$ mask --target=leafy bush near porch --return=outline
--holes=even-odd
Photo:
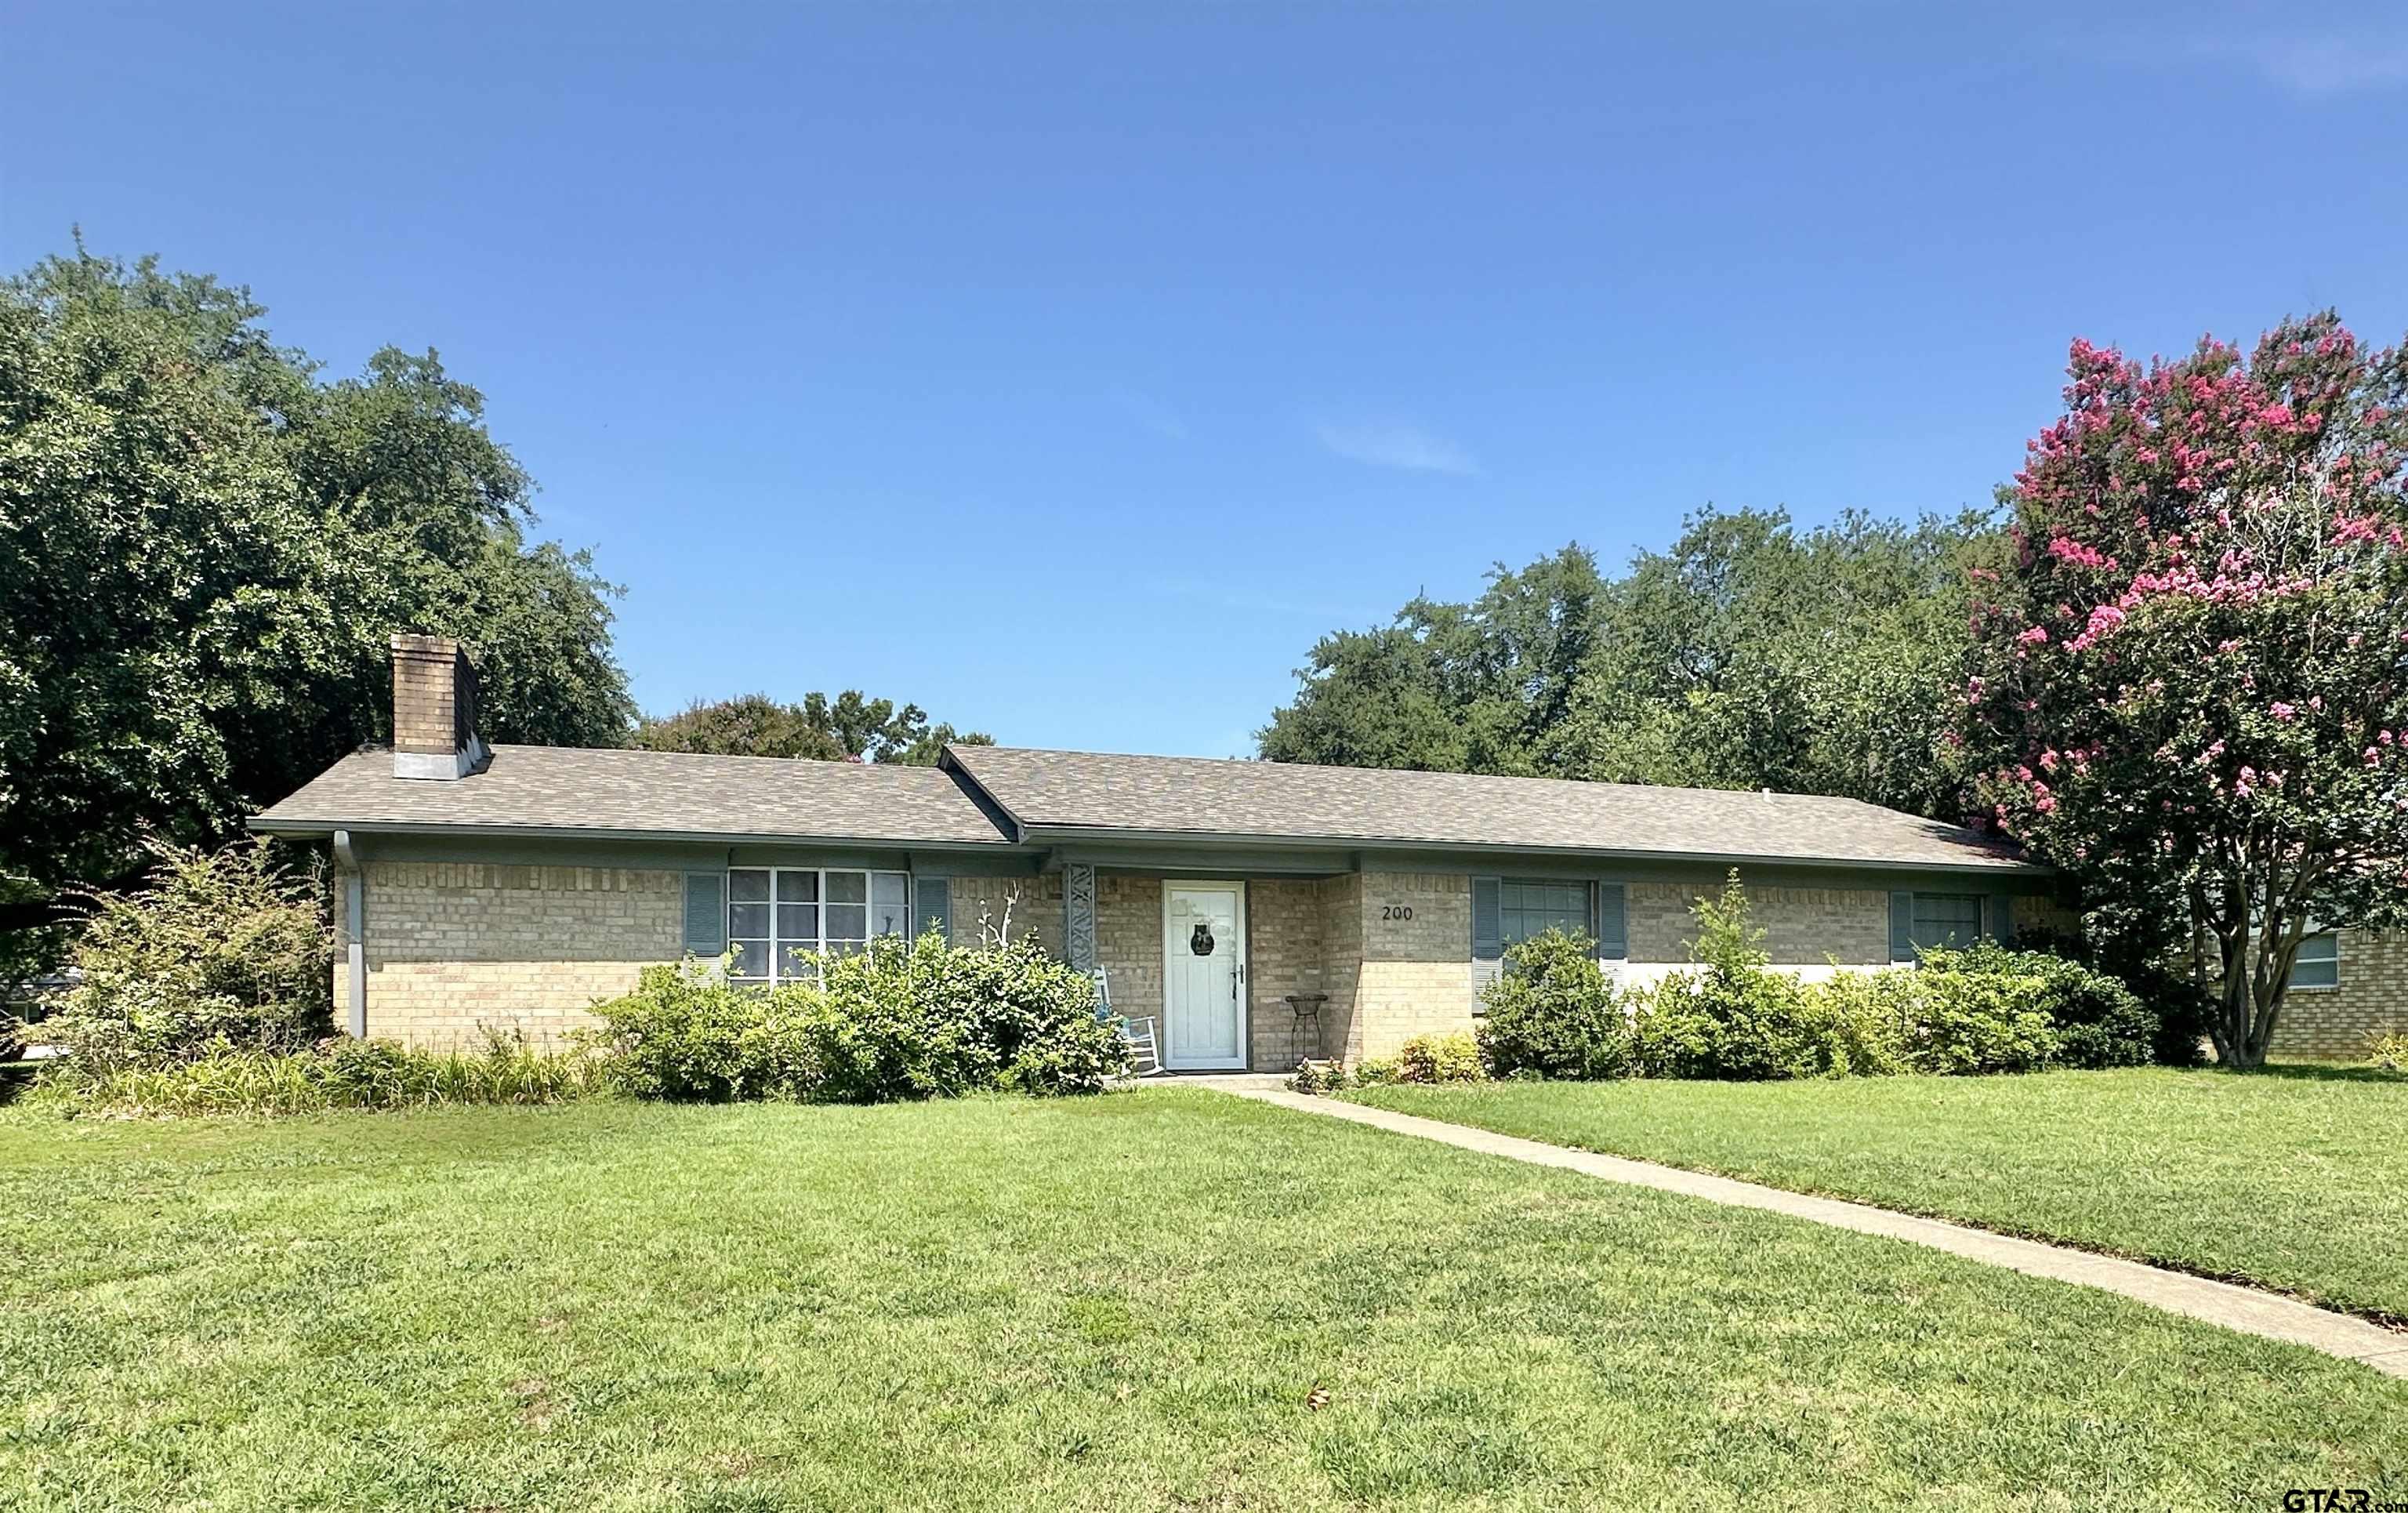
[[[1597,958],[1595,944],[1587,935],[1553,929],[1508,949],[1504,974],[1482,992],[1486,1014],[1476,1031],[1489,1072],[1498,1076],[1533,1075],[1560,1080],[1603,1080],[1628,1074],[1635,1067],[1635,1040],[1629,1014]]]
[[[411,1049],[388,1042],[335,1038],[300,1052],[222,1049],[175,1061],[91,1069],[65,1068],[44,1080],[36,1097],[64,1113],[171,1116],[245,1114],[280,1116],[343,1110],[402,1110],[449,1104],[533,1105],[568,1102],[595,1088],[595,1068],[588,1058],[551,1053],[520,1040],[494,1035],[480,1052],[439,1053]]]
[[[856,954],[822,958],[819,980],[764,988],[731,986],[698,962],[646,969],[635,992],[595,1007],[605,1026],[589,1036],[612,1084],[640,1097],[697,1101],[758,1099],[869,1103],[999,1090],[1052,1095],[1096,1091],[1125,1064],[1117,1030],[1096,1020],[1093,981],[1025,942],[957,949],[932,931],[915,940],[882,940]]]
[[[75,1075],[93,1075],[251,1052],[280,1055],[304,1050],[328,1030],[332,939],[321,874],[314,869],[295,873],[278,865],[265,842],[239,843],[213,852],[151,843],[154,864],[148,886],[129,895],[87,894],[93,912],[70,954],[82,980],[42,1022],[41,1040],[61,1046]]]
[[[1403,1043],[1395,1057],[1366,1059],[1351,1072],[1335,1063],[1315,1074],[1308,1062],[1290,1085],[1296,1091],[1340,1091],[1350,1086],[1430,1085],[1484,1081],[1487,1074],[1479,1042],[1469,1033],[1415,1035]]]

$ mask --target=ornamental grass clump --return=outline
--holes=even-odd
[[[122,1066],[44,1082],[36,1096],[67,1113],[92,1112],[130,1116],[294,1115],[345,1110],[410,1110],[450,1104],[538,1105],[569,1102],[596,1089],[598,1070],[589,1057],[552,1052],[516,1037],[492,1033],[479,1051],[439,1052],[409,1048],[388,1042],[334,1038],[304,1051],[281,1053],[227,1049],[170,1062]]]

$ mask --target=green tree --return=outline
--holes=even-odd
[[[1836,793],[1953,818],[1957,806],[1951,776],[1933,757],[1967,641],[1964,569],[1996,552],[1997,534],[1984,514],[1898,524],[1851,512],[1830,526],[1799,533],[1783,512],[1744,510],[1697,514],[1670,551],[1640,553],[1621,578],[1602,578],[1591,555],[1574,544],[1517,572],[1496,568],[1485,594],[1470,605],[1415,598],[1388,627],[1330,635],[1316,646],[1296,698],[1259,736],[1268,759]]]
[[[832,699],[818,692],[809,693],[801,703],[780,702],[763,692],[715,701],[697,701],[675,715],[644,718],[634,734],[634,745],[652,750],[827,760],[862,760],[906,765],[934,766],[946,743],[993,744],[993,737],[979,733],[957,733],[950,724],[932,725],[919,706],[868,699],[857,690],[846,690]]]
[[[96,257],[79,248],[0,284],[0,923],[41,917],[64,886],[124,884],[137,872],[146,832],[191,844],[212,842],[360,742],[390,735],[390,631],[406,627],[457,634],[477,652],[489,695],[484,734],[502,740],[620,744],[632,713],[609,641],[610,588],[582,555],[527,542],[529,479],[484,427],[480,396],[446,376],[435,355],[380,352],[359,378],[325,383],[304,354],[274,345],[248,292],[203,277]]]
[[[2083,881],[2094,929],[2182,951],[2209,942],[2200,976],[2219,993],[2210,1032],[2227,1065],[2258,1066],[2274,1034],[2303,932],[2337,923],[2384,928],[2408,923],[2408,354],[2362,347],[2329,312],[2272,330],[2250,355],[2211,339],[2179,361],[2143,366],[2084,341],[2072,345],[2066,414],[2040,434],[2011,489],[2015,547],[1983,612],[1962,703],[1970,761],[1998,824]]]
[[[1482,598],[1467,606],[1415,598],[1387,627],[1332,633],[1315,645],[1294,703],[1278,710],[1257,738],[1261,755],[1269,760],[1402,769],[1532,774],[1543,771],[1542,746],[1551,728],[1567,715],[1598,630],[1598,602],[1604,586],[1592,555],[1574,543],[1517,571],[1497,564]]]

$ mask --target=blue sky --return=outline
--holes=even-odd
[[[2399,128],[2408,117],[2408,14],[2400,7],[1688,4],[1620,18],[1595,7],[1004,5],[165,7],[12,3],[0,20],[0,263],[20,267],[83,231],[90,246],[250,283],[278,335],[344,373],[381,343],[429,348],[489,396],[491,424],[542,483],[542,524],[625,584],[618,644],[647,709],[741,691],[867,688],[1015,743],[1242,755],[1319,633],[1379,622],[1414,592],[1468,597],[1494,559],[1518,564],[1575,538],[1618,561],[1706,503],[1909,513],[1985,501],[2052,409],[2071,335],[2165,352],[2328,305],[2385,341],[2408,329]]]

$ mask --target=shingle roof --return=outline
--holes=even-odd
[[[2009,849],[1967,829],[1844,799],[1457,774],[975,746],[948,748],[948,770],[689,754],[504,745],[484,771],[454,781],[395,779],[387,751],[354,753],[251,822],[258,830],[306,835],[345,829],[853,842],[941,847],[1045,843],[1069,838],[1243,839],[1275,843],[1517,850],[1920,868],[2037,871]]]
[[[939,769],[660,752],[501,745],[485,771],[452,781],[396,779],[390,752],[372,750],[351,755],[252,821],[253,829],[289,833],[323,833],[334,829],[452,829],[633,835],[869,841],[939,845],[1008,843],[1008,839],[957,778]]]
[[[1976,832],[1848,799],[1476,775],[958,745],[946,756],[1039,841],[1050,830],[1242,837],[1278,841],[1507,848],[2004,871],[2040,871]]]

